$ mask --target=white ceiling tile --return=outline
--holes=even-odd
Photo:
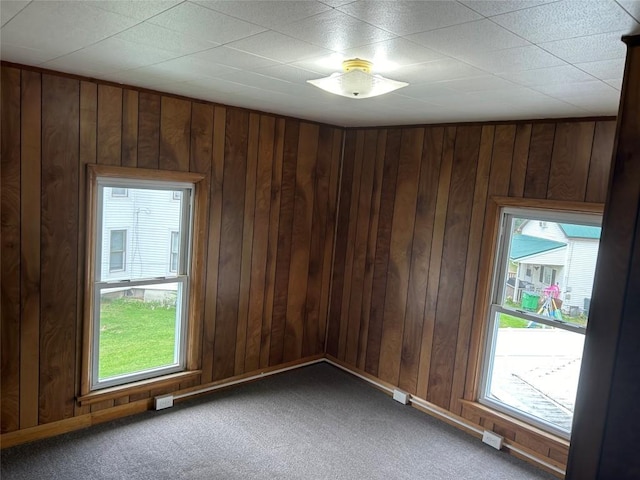
[[[278,63],[266,58],[254,55],[222,46],[201,52],[192,55],[195,57],[211,63],[220,64],[242,69],[250,70],[275,65]]]
[[[11,1],[7,0],[3,0],[0,6],[0,25],[3,26],[23,9],[26,7],[30,0]]]
[[[486,76],[467,78],[455,80],[438,82],[438,84],[452,90],[466,93],[493,90],[506,90],[512,88],[518,88],[519,86],[509,81],[499,77],[491,75],[486,75]]]
[[[46,51],[35,49],[11,45],[3,41],[0,44],[0,56],[2,60],[29,65],[38,65],[49,60],[51,60],[59,56],[59,53],[50,51],[52,50],[50,49]]]
[[[68,70],[79,68],[95,72],[105,73],[136,68],[161,62],[174,57],[175,55],[166,51],[126,41],[112,37],[80,50],[48,62],[42,65],[47,68]]]
[[[399,67],[427,62],[444,58],[442,54],[407,40],[401,37],[391,39],[347,50],[342,52],[345,58],[362,58],[374,62],[374,69],[383,73]]]
[[[212,48],[219,45],[214,42],[198,39],[185,34],[177,32],[147,22],[143,22],[115,36],[115,37],[123,40],[176,53],[181,55],[185,55]]]
[[[460,2],[484,16],[489,17],[500,14],[526,9],[547,3],[550,3],[558,0],[487,0],[467,0]]]
[[[286,93],[290,91],[292,87],[292,83],[252,72],[242,71],[237,71],[221,76],[221,79],[255,88],[277,92]]]
[[[101,0],[93,2],[95,6],[101,9],[139,20],[145,20],[162,12],[180,3],[183,0],[139,0],[133,1],[111,0]]]
[[[357,0],[319,0],[321,4],[322,3],[334,8],[337,7],[351,3],[352,3]]]
[[[616,0],[623,8],[639,22],[640,22],[640,0]]]
[[[395,80],[408,82],[412,84],[417,84],[472,77],[478,77],[487,75],[487,72],[479,69],[457,60],[453,59],[443,59],[417,65],[411,65],[400,68],[393,72],[393,79]]]
[[[518,84],[525,86],[533,86],[564,83],[570,83],[595,80],[592,76],[570,65],[564,65],[562,66],[552,67],[500,74],[501,77]]]
[[[638,27],[638,23],[617,4],[612,0],[591,0],[571,1],[565,0],[492,17],[493,21],[532,42],[538,43],[608,32],[625,30],[629,32]]]
[[[603,81],[619,91],[622,89],[623,77],[619,78],[604,80]]]
[[[597,78],[604,80],[604,79],[621,78],[624,72],[625,58],[621,58],[619,59],[602,61],[582,63],[575,64],[576,67],[592,75]]]
[[[335,51],[340,51],[359,46],[382,41],[394,38],[394,34],[382,30],[336,10],[330,11],[296,22],[275,29],[285,34],[323,47]]]
[[[481,52],[471,55],[460,55],[461,58],[472,65],[490,72],[495,73],[511,72],[562,65],[566,63],[536,46],[527,46],[504,50],[488,52]]]
[[[318,78],[319,73],[290,65],[276,65],[273,66],[257,69],[256,73],[286,81],[299,84],[303,84],[308,80]]]
[[[625,57],[626,53],[626,45],[620,40],[625,31],[618,31],[601,34],[586,36],[543,43],[538,45],[545,50],[570,63],[574,63],[612,59]]]
[[[14,18],[2,28],[2,41],[14,46],[24,47],[60,54],[71,52],[94,43],[124,30],[135,24],[136,20],[96,8],[85,2],[67,2],[52,1],[48,2],[32,2]]]
[[[178,32],[185,33],[197,38],[222,44],[236,40],[264,31],[265,28],[237,19],[192,3],[186,2],[172,8],[152,18],[149,22]]]
[[[565,101],[571,104],[588,111],[594,115],[616,115],[618,112],[620,97],[620,92],[615,90],[611,93],[595,95],[588,94],[584,95],[575,95],[566,99]]]
[[[475,12],[458,2],[444,1],[409,1],[401,0],[372,2],[367,0],[361,0],[338,8],[343,12],[385,30],[402,36],[468,22],[482,18]]]
[[[331,7],[321,2],[305,0],[306,1],[281,0],[277,1],[267,0],[224,1],[204,0],[194,0],[194,2],[203,6],[220,12],[236,18],[269,28],[283,25],[297,21],[330,10]]]
[[[445,28],[411,35],[406,38],[419,44],[452,56],[466,56],[480,51],[499,50],[530,45],[530,43],[490,21],[485,19]]]
[[[271,59],[279,62],[286,63],[303,60],[309,58],[330,55],[331,51],[303,41],[282,34],[271,30],[227,44],[226,47],[232,48],[256,55]]]
[[[619,97],[619,93],[609,85],[601,81],[594,80],[589,82],[570,83],[551,85],[538,86],[534,87],[536,91],[555,98],[567,101],[576,97],[580,98],[589,96],[596,97]]]

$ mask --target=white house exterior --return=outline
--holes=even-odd
[[[600,227],[588,226],[529,220],[520,226],[520,235],[546,240],[539,242],[539,249],[531,248],[531,254],[512,259],[517,265],[516,278],[533,290],[539,293],[554,283],[558,284],[563,311],[574,313],[582,312],[588,304],[591,297],[600,236]]]
[[[102,281],[111,281],[129,278],[150,278],[170,276],[176,274],[181,208],[180,195],[178,191],[104,187],[103,198],[103,224],[100,268]]]

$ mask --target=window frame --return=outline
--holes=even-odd
[[[201,260],[206,250],[205,238],[209,191],[209,178],[207,174],[142,169],[138,168],[105,166],[92,164],[87,166],[87,196],[88,202],[86,228],[85,284],[84,297],[81,372],[78,400],[80,404],[93,403],[106,395],[137,389],[148,384],[164,384],[174,378],[181,378],[199,373],[201,330],[202,319],[197,306],[202,304],[204,285],[204,266]],[[179,369],[155,375],[127,376],[127,381],[109,385],[105,382],[99,382],[96,375],[97,367],[94,360],[100,335],[95,335],[96,310],[99,306],[94,295],[97,283],[106,283],[96,281],[100,268],[101,239],[96,236],[98,222],[101,222],[99,206],[100,201],[98,179],[105,179],[110,184],[133,182],[138,184],[157,185],[193,184],[193,192],[191,199],[191,225],[189,238],[184,241],[183,257],[177,260],[189,274],[188,286],[183,291],[183,304],[186,311],[182,335],[184,358]],[[174,283],[178,281],[178,275],[169,275],[163,279],[146,279],[140,283]],[[117,280],[109,283],[109,287],[119,284]],[[190,256],[185,255],[188,249]]]
[[[550,434],[567,440],[570,436],[562,430],[512,408],[504,408],[500,405],[482,398],[488,384],[486,371],[490,367],[488,359],[494,354],[495,339],[490,338],[494,333],[495,314],[502,312],[510,315],[511,311],[493,303],[496,298],[501,298],[501,290],[504,286],[496,288],[498,269],[504,268],[505,273],[508,250],[500,247],[504,241],[502,217],[503,210],[519,210],[538,211],[547,221],[554,218],[566,220],[566,215],[589,216],[597,215],[602,218],[604,205],[595,203],[528,199],[504,197],[490,197],[487,206],[487,228],[483,237],[483,247],[481,255],[477,302],[474,316],[478,319],[479,333],[474,336],[475,354],[470,356],[469,369],[472,374],[468,388],[465,392],[465,400],[475,402],[502,414],[512,417],[516,423],[529,425],[532,429],[541,429]],[[526,319],[586,335],[586,329],[569,323],[525,313]],[[557,216],[549,212],[557,212]]]

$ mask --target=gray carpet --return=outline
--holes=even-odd
[[[505,479],[550,479],[555,478],[509,455],[492,449],[476,439],[413,408],[399,404],[361,380],[327,364],[322,363],[291,371],[179,404],[168,410],[153,411],[49,439],[1,451],[1,475],[3,480],[33,479],[242,479],[265,478],[294,479]]]

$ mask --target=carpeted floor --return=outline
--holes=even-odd
[[[505,453],[499,452],[454,428],[408,406],[401,405],[363,381],[327,364],[322,363],[291,371],[179,404],[170,409],[150,412],[34,443],[10,448],[0,452],[2,480],[34,479],[249,479],[260,478],[297,479],[421,479],[490,480],[550,479],[555,478]]]

